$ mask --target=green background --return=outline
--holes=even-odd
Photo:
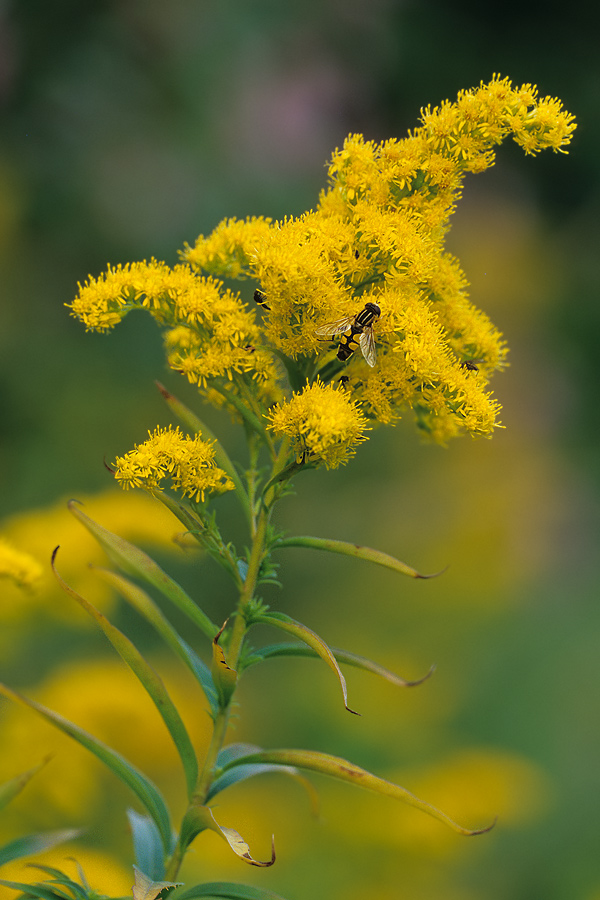
[[[490,441],[458,440],[446,449],[422,445],[409,420],[375,433],[345,470],[305,474],[279,516],[290,531],[356,541],[390,552],[423,571],[449,570],[437,580],[415,583],[350,560],[297,550],[281,553],[283,591],[268,593],[268,602],[305,622],[333,643],[405,668],[415,678],[437,662],[437,674],[407,701],[362,675],[350,674],[351,703],[364,712],[361,721],[342,713],[334,686],[315,662],[272,663],[249,682],[236,737],[275,746],[305,746],[342,755],[380,773],[416,770],[472,748],[492,748],[530,761],[549,786],[539,812],[454,849],[386,843],[363,820],[418,816],[380,800],[353,808],[354,793],[326,787],[324,822],[310,823],[303,800],[286,788],[280,798],[302,817],[302,847],[284,848],[273,870],[230,872],[296,899],[369,897],[448,900],[592,900],[600,896],[600,804],[598,492],[599,91],[598,19],[590,3],[503,3],[488,11],[475,2],[360,0],[289,3],[234,0],[85,2],[18,0],[2,8],[0,195],[0,512],[4,516],[110,486],[102,460],[124,452],[169,417],[152,383],[157,377],[191,403],[194,394],[164,367],[158,332],[145,316],[132,316],[110,336],[87,335],[64,307],[84,279],[111,264],[153,257],[174,264],[178,249],[228,216],[299,214],[315,205],[331,152],[352,130],[380,140],[416,126],[419,111],[499,73],[559,97],[580,122],[569,153],[525,157],[515,145],[502,147],[494,170],[468,180],[448,241],[471,281],[473,301],[491,315],[511,346],[511,367],[494,381],[505,427]],[[14,683],[32,684],[53,668],[53,639],[32,627],[24,663],[3,674]],[[226,615],[225,584],[207,562],[201,570],[212,616]],[[100,841],[128,860],[126,830],[110,836],[114,812],[96,828]],[[240,448],[238,435],[225,419],[206,413],[233,455]],[[266,846],[272,825],[267,822],[255,839]],[[204,856],[204,879],[221,877]],[[276,817],[277,788],[265,808]],[[176,574],[193,585],[193,572]]]

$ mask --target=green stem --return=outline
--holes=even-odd
[[[289,443],[284,440],[280,447],[273,465],[272,478],[263,492],[263,498],[256,521],[248,564],[248,569],[240,593],[227,653],[227,664],[232,670],[237,670],[247,628],[245,613],[254,596],[265,552],[269,522],[273,501],[276,497],[277,483],[273,481],[277,474],[285,470],[289,451]],[[234,694],[220,707],[215,717],[211,740],[204,763],[190,801],[190,809],[204,805],[213,780],[218,758],[225,742]],[[181,833],[174,851],[167,865],[165,878],[170,881],[175,881],[187,849],[185,834]],[[251,454],[251,477],[255,478],[256,454]],[[254,489],[249,486],[249,496],[252,497]]]
[[[248,432],[249,460],[249,467],[247,475],[248,493],[250,512],[250,528],[251,538],[254,539],[256,532],[256,512],[257,508],[256,499],[256,495],[258,480],[258,463],[259,449],[257,436],[252,432]]]

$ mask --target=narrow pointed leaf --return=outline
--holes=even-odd
[[[258,867],[269,867],[273,865],[276,859],[274,844],[274,839],[272,839],[272,845],[271,858],[266,861],[261,861],[256,859],[250,854],[250,850],[248,845],[236,830],[218,824],[214,817],[212,810],[205,806],[197,807],[194,812],[195,825],[200,830],[212,830],[224,839],[236,855],[245,862],[250,865]]]
[[[46,885],[38,884],[30,884],[0,879],[0,884],[9,888],[20,891],[25,894],[27,898],[32,897],[39,898],[39,900],[65,900],[65,893],[54,891]]]
[[[185,527],[189,535],[196,540],[201,548],[206,552],[222,567],[232,576],[238,588],[241,589],[243,583],[239,577],[236,560],[232,552],[232,546],[222,542],[217,534],[211,532],[206,523],[193,513],[188,506],[184,504],[171,493],[153,489],[150,494],[162,503]],[[213,629],[217,630],[216,624]]]
[[[195,900],[195,898],[213,898],[213,900],[285,900],[281,896],[269,890],[255,886],[224,882],[214,882],[197,885],[182,891],[177,891],[170,900]]]
[[[487,832],[494,826],[495,822],[484,828],[473,830],[462,827],[444,813],[425,801],[421,800],[405,788],[381,778],[341,758],[315,751],[290,749],[264,751],[234,760],[225,767],[226,771],[237,766],[255,763],[272,763],[287,766],[295,766],[335,778],[406,803],[428,814],[449,826],[459,834],[471,836]]]
[[[213,652],[212,677],[216,686],[221,706],[225,707],[228,703],[235,690],[238,676],[237,671],[231,668],[228,664],[223,649],[219,643],[219,640],[227,624],[227,619],[214,639],[212,644]]]
[[[92,534],[99,542],[116,565],[127,574],[140,578],[157,589],[200,628],[203,633],[212,640],[218,629],[177,583],[166,574],[156,562],[143,551],[124,539],[112,533],[83,513],[76,501],[70,501],[67,506],[71,512]]]
[[[89,900],[90,894],[90,890],[80,865],[76,863],[79,875],[82,880],[81,883],[75,881],[63,872],[57,868],[40,864],[30,864],[32,868],[39,870],[52,879],[52,881],[44,881],[41,886],[50,886],[51,884],[66,888],[70,895],[64,891],[60,891],[61,894],[71,900],[70,894],[76,900]],[[59,888],[54,889],[59,890]]]
[[[249,499],[238,473],[230,458],[214,433],[200,418],[176,397],[167,390],[159,381],[155,383],[170,409],[190,431],[195,434],[199,433],[213,443],[216,464],[229,475],[235,486],[236,493],[248,519],[251,520],[251,515]]]
[[[28,770],[15,776],[9,780],[0,785],[0,809],[2,809],[24,789],[31,779],[49,760],[51,756],[47,756],[39,764]]]
[[[275,549],[290,547],[303,547],[327,551],[362,559],[380,565],[416,579],[426,579],[437,577],[441,572],[428,575],[422,574],[412,567],[383,552],[367,547],[343,541],[306,536],[294,536],[280,539],[273,545]]]
[[[171,736],[181,760],[185,775],[189,797],[195,788],[198,776],[198,765],[195,751],[188,733],[177,709],[170,697],[160,676],[145,659],[128,637],[118,629],[88,601],[80,595],[63,580],[55,568],[55,553],[52,558],[52,566],[55,577],[64,591],[70,595],[97,623],[120,656],[136,676],[152,700]]]
[[[134,792],[159,829],[166,852],[170,854],[172,840],[170,818],[165,802],[157,788],[148,778],[117,752],[90,734],[53,711],[0,683],[0,694],[35,711],[45,719],[89,750],[101,761],[124,783]]]
[[[98,575],[120,593],[122,597],[146,619],[162,637],[167,645],[172,649],[192,673],[202,688],[209,703],[212,715],[216,714],[218,708],[217,693],[209,668],[181,636],[165,616],[157,605],[142,588],[119,574],[107,569],[91,567]]]
[[[316,653],[335,673],[341,686],[345,708],[354,715],[361,715],[348,706],[347,689],[346,682],[334,655],[326,643],[312,630],[283,613],[278,612],[258,613],[252,620],[252,624],[259,623],[270,625],[283,630],[295,636],[313,649]]]
[[[132,889],[132,894],[133,900],[154,900],[166,888],[170,888],[180,886],[182,882],[154,881],[138,868],[134,865],[135,882]]]
[[[62,843],[75,839],[81,835],[81,829],[61,829],[33,834],[16,839],[0,848],[0,865],[48,850]]]
[[[137,868],[153,881],[158,881],[165,877],[165,858],[164,849],[161,838],[155,823],[149,816],[139,814],[134,809],[127,809],[127,815],[132,835]]]
[[[431,666],[428,672],[418,680],[408,680],[375,662],[359,655],[337,648],[330,648],[338,663],[344,663],[374,674],[398,686],[405,687],[412,687],[420,685],[430,677],[435,670],[435,665]],[[254,651],[244,662],[243,669],[267,659],[290,656],[299,657],[318,658],[318,654],[313,648],[301,643],[282,643],[264,647]]]
[[[318,795],[313,785],[301,774],[297,768],[264,763],[237,766],[218,776],[212,783],[206,798],[206,803],[228,787],[252,777],[265,773],[275,773],[288,775],[299,783],[308,793],[313,816],[318,816],[320,807]],[[218,758],[218,766],[223,767],[232,760],[256,752],[260,752],[262,748],[251,744],[243,743],[229,745],[222,750]]]

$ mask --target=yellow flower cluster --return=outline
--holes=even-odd
[[[291,399],[276,406],[269,414],[269,427],[277,434],[290,438],[297,455],[320,459],[327,468],[334,468],[347,461],[355,452],[356,445],[366,439],[364,432],[369,424],[357,406],[342,389],[316,382],[300,392],[293,395]]]
[[[214,451],[212,446],[198,435],[192,439],[181,434],[178,428],[156,429],[146,441],[116,460],[115,478],[126,489],[133,487],[143,487],[149,490],[157,488],[164,479],[169,478],[174,488],[194,500],[203,502],[206,491],[220,493],[233,489],[234,485],[224,471],[214,465]]]
[[[228,390],[242,386],[244,379],[234,382],[233,375],[248,376],[246,389],[263,400],[274,400],[271,393],[279,375],[279,370],[271,355],[261,345],[261,336],[256,320],[256,312],[241,301],[238,295],[223,289],[222,283],[212,278],[198,277],[187,265],[179,265],[172,268],[161,262],[153,260],[109,268],[100,278],[89,278],[70,307],[74,315],[83,322],[88,330],[105,331],[113,327],[134,309],[146,309],[166,331],[165,342],[169,366],[184,374],[205,393],[209,382],[229,381]]]
[[[278,222],[259,217],[226,220],[182,253],[186,264],[170,268],[154,261],[116,268],[83,286],[71,309],[90,329],[109,329],[132,308],[145,307],[165,329],[169,365],[196,383],[206,399],[243,417],[242,405],[259,422],[274,407],[286,410],[285,397],[306,383],[304,409],[309,418],[313,402],[319,420],[324,395],[333,403],[349,404],[336,390],[323,391],[343,377],[343,385],[362,416],[374,423],[393,424],[407,407],[413,410],[418,427],[442,444],[456,434],[490,435],[497,424],[498,406],[486,388],[493,372],[504,365],[507,349],[497,328],[468,299],[466,276],[442,243],[466,173],[480,172],[494,163],[495,146],[510,135],[529,155],[546,148],[564,152],[576,125],[555,98],[539,98],[534,86],[515,87],[508,79],[498,77],[422,113],[420,125],[405,138],[377,143],[352,134],[333,155],[329,169],[329,184],[314,211]],[[355,321],[367,304],[375,304],[381,313],[371,321],[377,356],[376,365],[366,364],[358,347],[364,327]],[[209,276],[252,280],[260,292],[246,302]],[[338,351],[340,341],[347,343],[354,337],[347,352]],[[349,445],[340,451],[339,459],[347,458]],[[319,378],[322,386],[310,392]]]
[[[42,577],[42,567],[30,554],[20,551],[4,538],[0,538],[0,578],[7,578],[19,587],[29,589],[35,586]]]

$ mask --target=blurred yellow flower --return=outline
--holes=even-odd
[[[185,784],[173,743],[152,703],[136,678],[120,659],[97,658],[89,661],[74,661],[52,671],[50,677],[37,688],[25,691],[29,696],[68,719],[115,749],[159,783],[171,802],[183,802]],[[14,835],[54,827],[83,827],[99,815],[106,815],[106,796],[121,790],[116,780],[91,753],[31,710],[13,704],[5,706],[0,727],[0,740],[4,749],[0,759],[0,782],[38,763],[43,755],[51,754],[50,762],[40,771],[9,809]],[[159,668],[199,753],[203,753],[210,737],[211,723],[202,693],[177,666],[168,661]],[[127,830],[124,815],[125,804],[136,805],[134,795],[126,796],[125,803],[119,806],[118,816],[123,816],[122,831]]]
[[[18,587],[30,589],[39,583],[42,576],[42,568],[39,562],[29,554],[19,550],[4,538],[0,538],[0,579],[9,579]]]
[[[97,542],[69,512],[65,499],[47,508],[32,510],[12,516],[3,522],[2,531],[11,545],[26,548],[34,559],[40,562],[41,567],[35,590],[24,591],[8,580],[3,581],[0,608],[0,649],[6,661],[19,653],[18,630],[41,627],[49,618],[67,621],[75,627],[89,628],[92,620],[77,610],[59,586],[51,571],[50,560],[54,548],[60,545],[59,564],[62,576],[79,593],[104,610],[111,605],[113,594],[109,587],[91,571],[89,564],[106,565],[107,557]],[[141,492],[128,497],[114,488],[94,497],[81,498],[92,515],[108,529],[135,543],[152,547],[160,547],[162,551],[181,555],[181,549],[172,541],[179,527],[170,513],[160,504]]]
[[[130,896],[133,880],[133,869],[124,865],[111,855],[78,842],[70,842],[30,858],[9,863],[2,868],[2,879],[30,883],[41,882],[47,880],[47,873],[31,868],[37,864],[57,868],[76,882],[80,882],[78,863],[90,887],[100,895],[111,897]],[[0,900],[15,900],[16,894],[13,890],[0,885]]]

